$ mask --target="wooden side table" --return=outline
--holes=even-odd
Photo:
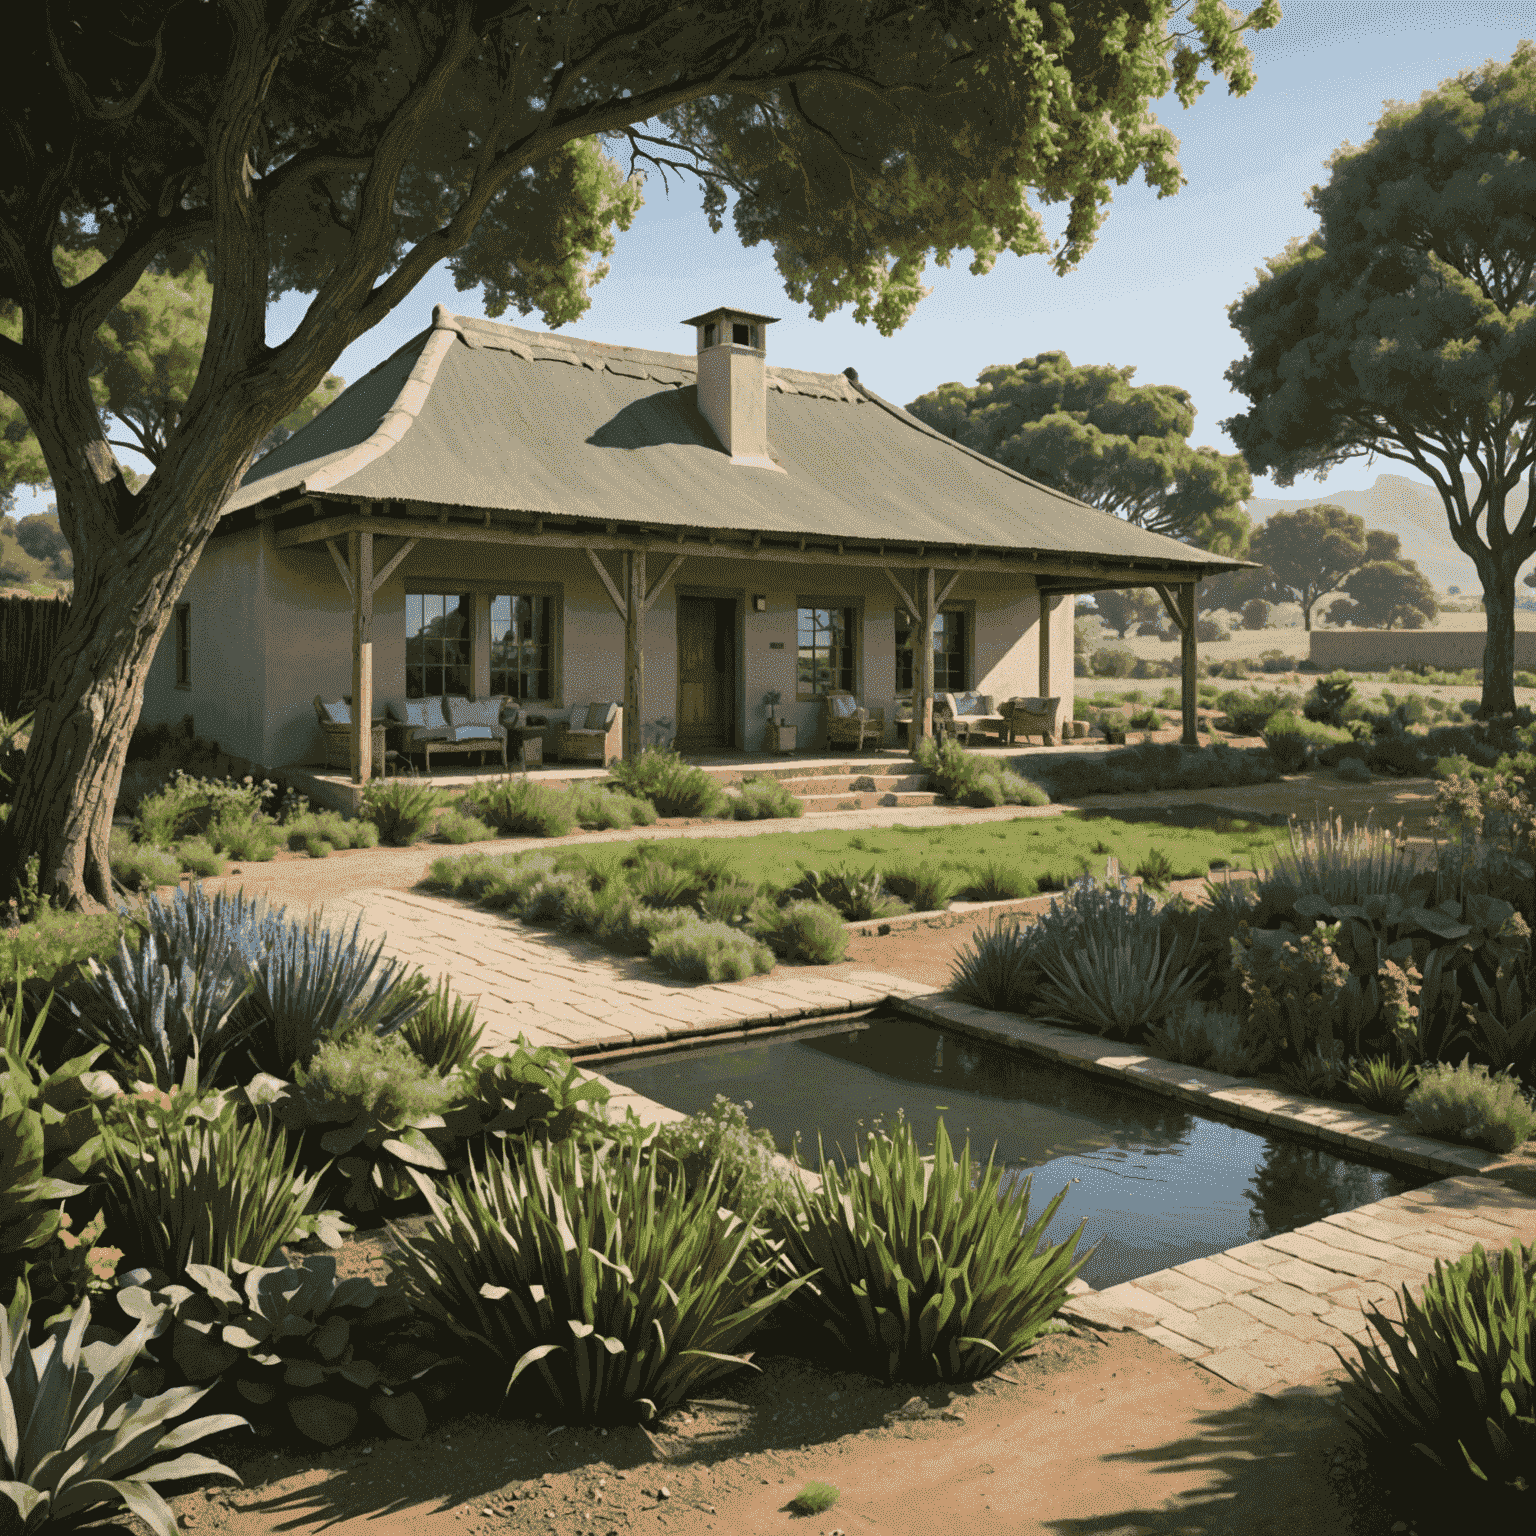
[[[516,757],[524,768],[543,765],[543,738],[545,726],[519,726],[508,728],[508,745],[516,747]]]
[[[784,725],[775,720],[770,719],[765,727],[764,750],[771,753],[789,753],[796,750],[798,726],[792,725]]]

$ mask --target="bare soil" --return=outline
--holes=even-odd
[[[553,1536],[789,1532],[870,1536],[1028,1536],[1374,1536],[1439,1529],[1389,1503],[1365,1466],[1334,1396],[1273,1401],[1237,1388],[1138,1334],[1079,1329],[1048,1337],[987,1382],[957,1388],[892,1386],[766,1349],[755,1363],[649,1433],[637,1427],[599,1430],[494,1414],[495,1379],[482,1366],[443,1378],[431,1433],[420,1442],[362,1438],[329,1452],[232,1433],[206,1446],[240,1472],[243,1487],[215,1481],[171,1500],[182,1529],[225,1536],[325,1530],[332,1536],[470,1536],[533,1530]],[[341,850],[323,862],[290,855],[207,884],[242,886],[299,909],[352,889],[411,887],[440,850]],[[1313,814],[1314,803],[1363,820],[1367,806],[1418,819],[1431,803],[1427,784],[1325,785],[1313,779],[1198,796],[1242,815],[1245,809]],[[986,916],[852,939],[844,963],[944,985],[956,952]],[[342,1271],[387,1280],[390,1234],[374,1231],[349,1238],[340,1255]],[[838,1487],[839,1501],[821,1515],[796,1515],[790,1501],[812,1479]]]

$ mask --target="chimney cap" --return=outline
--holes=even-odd
[[[715,318],[728,315],[735,316],[765,324],[777,323],[777,317],[771,317],[753,312],[727,306],[720,306],[681,322],[686,325],[697,326]]]

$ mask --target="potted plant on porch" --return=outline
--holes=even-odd
[[[796,749],[797,727],[777,713],[782,697],[780,690],[769,690],[763,694],[763,703],[767,719],[764,743],[764,750],[770,752],[790,752]]]

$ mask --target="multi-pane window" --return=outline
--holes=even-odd
[[[406,593],[406,693],[411,699],[446,694],[467,696],[471,691],[471,631],[473,603],[472,594]]]
[[[855,692],[855,655],[856,609],[851,606],[803,606],[798,608],[798,693],[801,698],[822,696],[831,691]]]
[[[935,618],[933,629],[934,677],[934,692],[964,692],[967,686],[965,613],[955,610],[943,610]],[[909,694],[916,688],[913,644],[914,619],[903,609],[898,609],[896,616],[896,689],[898,694]]]
[[[188,690],[191,686],[191,633],[190,604],[178,604],[174,610],[174,635],[176,678],[175,687]]]
[[[490,694],[526,701],[548,701],[554,697],[552,682],[552,597],[497,594],[491,599],[490,668]]]

